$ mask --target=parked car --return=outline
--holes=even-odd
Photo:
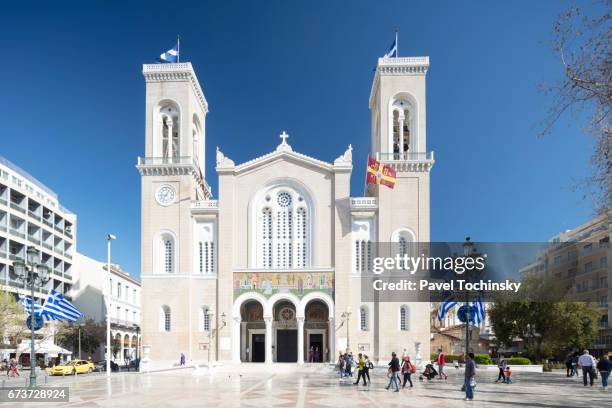
[[[49,375],[66,375],[79,374],[90,373],[94,371],[95,367],[93,363],[85,360],[73,360],[65,364],[55,366],[46,370]]]

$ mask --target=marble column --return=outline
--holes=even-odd
[[[273,363],[272,346],[272,331],[273,317],[264,317],[265,325],[266,329],[265,340],[265,361],[267,365]]]
[[[329,317],[328,336],[328,358],[330,362],[331,362],[335,361],[336,357],[335,333],[335,321],[333,317]]]
[[[173,155],[173,123],[171,118],[168,118],[166,124],[167,124],[168,134],[167,143],[168,143],[167,147],[167,151],[169,162],[171,162]]]
[[[303,317],[297,317],[298,329],[298,334],[297,332],[298,340],[298,355],[297,360],[298,364],[303,364],[304,362],[304,322],[305,318]]]
[[[234,317],[232,320],[232,361],[235,363],[239,363],[241,360],[241,335],[240,337],[241,317]]]
[[[402,112],[399,117],[399,157],[401,161],[403,159],[404,151],[404,116]]]

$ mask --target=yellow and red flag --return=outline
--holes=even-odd
[[[368,165],[366,177],[367,184],[381,184],[393,189],[396,181],[396,172],[391,166],[382,164],[373,158],[369,156],[368,159]]]

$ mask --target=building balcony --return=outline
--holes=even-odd
[[[53,222],[50,220],[43,218],[43,223],[47,226],[53,228]]]
[[[0,258],[7,258],[7,251],[5,250],[0,250]]]
[[[50,250],[53,250],[53,248],[52,244],[46,242],[42,242],[42,246]]]
[[[25,239],[25,233],[12,228],[10,228],[9,232],[13,235],[19,237],[23,239]]]
[[[376,159],[381,162],[390,165],[395,171],[429,171],[433,166],[435,162],[434,157],[434,152],[406,152],[398,153],[376,152]]]
[[[179,157],[138,157],[136,166],[142,176],[177,175],[192,175],[195,181],[200,187],[202,191],[203,197],[211,197],[211,188],[201,176],[200,166],[194,158],[190,156],[181,156]]]
[[[4,198],[0,197],[0,205],[2,205],[6,206],[7,204],[7,200]]]
[[[37,237],[30,235],[28,235],[28,240],[31,242],[35,243],[36,245],[40,245],[40,239],[37,238]]]
[[[218,211],[218,200],[202,200],[200,201],[192,201],[191,208],[192,212],[197,213],[201,213],[212,212],[214,213]]]
[[[24,214],[26,213],[26,209],[19,205],[19,204],[11,202],[10,205],[11,208],[16,210]]]

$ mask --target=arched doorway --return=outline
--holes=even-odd
[[[329,341],[329,309],[325,302],[319,299],[315,299],[308,302],[305,307],[304,334],[304,343],[305,351],[304,355],[307,362],[316,363],[329,361],[329,354],[330,350],[328,349]]]
[[[276,362],[290,362],[294,363],[298,361],[298,328],[296,314],[296,306],[293,302],[283,299],[277,301],[273,306],[273,330],[274,334],[273,351]]]
[[[266,342],[266,329],[263,316],[264,310],[263,306],[259,301],[250,299],[246,301],[242,304],[240,309],[241,319],[240,335],[241,341],[241,362],[265,362]]]

